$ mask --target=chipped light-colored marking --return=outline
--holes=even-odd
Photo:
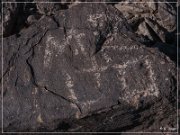
[[[79,46],[81,51],[85,54],[85,49],[82,43],[81,44],[81,39],[86,36],[85,35],[84,33],[78,33],[76,30],[72,29],[68,31],[67,32],[67,37],[60,43],[58,39],[57,39],[51,35],[48,36],[46,41],[46,45],[44,57],[44,67],[48,68],[51,64],[50,63],[52,60],[53,53],[57,58],[58,54],[62,54],[64,51],[65,47],[69,44],[70,44],[71,41],[73,37],[76,41],[78,45]],[[78,55],[78,50],[76,49],[75,55]]]
[[[85,49],[82,43],[81,42],[81,38],[85,36],[85,34],[84,33],[80,33],[80,34],[75,35],[75,40],[76,38],[77,43],[81,50],[81,52],[85,54]]]
[[[38,90],[38,88],[35,88],[34,94],[37,94]]]
[[[38,88],[36,88],[32,90],[32,95],[36,95],[38,91]]]
[[[92,68],[87,69],[83,69],[83,72],[90,72],[88,73],[93,72],[102,72],[106,70],[107,70],[108,66],[106,66],[98,67],[97,61],[96,61],[95,57],[92,57],[91,60],[92,64]]]
[[[75,115],[76,120],[77,119],[81,118],[81,114],[80,111],[77,111]]]
[[[138,60],[141,58],[136,58],[133,60],[129,60],[126,62],[124,63],[127,65],[132,64],[134,64],[140,61]]]
[[[121,97],[118,98],[122,100],[123,100],[137,107],[138,107],[140,99],[143,97],[152,96],[156,96],[156,98],[159,94],[159,91],[157,86],[156,83],[156,79],[154,74],[155,74],[153,70],[153,68],[150,61],[146,59],[145,58],[145,63],[146,67],[149,72],[149,77],[151,82],[150,83],[147,88],[139,90],[135,89],[130,93],[129,91],[125,91],[124,95]],[[139,60],[137,58],[134,60],[129,60],[127,61],[122,65],[115,64],[113,67],[117,69],[121,69],[117,71],[120,73],[118,74],[122,74],[123,73],[123,76],[121,77],[118,76],[118,78],[122,83],[123,89],[126,89],[128,86],[126,82],[126,78],[124,77],[125,73],[122,71],[125,71],[122,69],[125,69],[129,64],[133,64],[138,62]]]
[[[100,100],[102,99],[103,95],[100,95],[102,96],[94,100],[88,100],[84,102],[81,102],[81,103],[82,108],[87,108],[87,110],[85,111],[89,111],[91,109],[91,105],[95,104],[96,103]],[[86,112],[85,112],[85,113],[86,113]]]
[[[97,70],[98,69],[98,65],[95,57],[92,57],[91,61],[92,63],[92,68],[93,70]]]
[[[59,43],[58,39],[57,41],[56,38],[51,35],[50,35],[47,37],[46,44],[44,59],[44,65],[45,67],[49,67],[51,65],[50,63],[52,60],[52,55],[56,52],[55,56],[57,57],[57,52],[58,54],[63,52],[65,48],[65,47],[69,42],[69,36],[63,43]]]
[[[127,85],[125,77],[121,77],[120,80],[122,82],[123,90],[127,88]]]
[[[77,105],[73,104],[75,103],[70,103],[70,106],[73,108],[78,109]]]
[[[71,102],[70,106],[78,111],[75,113],[75,118],[78,119],[79,119],[81,115],[81,111],[80,113],[79,109],[76,104],[72,103]]]
[[[25,71],[25,74],[23,76],[23,80],[25,84],[28,84],[31,78],[31,76],[26,66],[24,73]]]
[[[82,72],[89,72],[87,73],[96,72],[102,72],[107,70],[108,68],[108,66],[101,66],[103,67],[99,67],[98,69],[89,68],[91,69],[83,69]]]
[[[99,99],[95,100],[89,100],[85,102],[82,102],[81,106],[82,104],[82,108],[87,108],[87,111],[89,111],[91,107],[91,105],[92,105],[97,102],[98,102]]]
[[[75,49],[75,50],[74,54],[77,55],[79,54],[78,49]]]
[[[33,105],[37,111],[37,109],[39,109],[38,101],[36,97],[36,95],[38,92],[38,88],[34,88],[32,91],[33,101]]]
[[[52,60],[52,56],[51,47],[50,49],[51,44],[49,43],[51,40],[52,39],[55,37],[48,37],[46,43],[46,45],[44,57],[44,67],[48,67],[50,64],[51,58]]]
[[[96,58],[95,57],[91,57],[92,68],[88,69],[83,69],[84,72],[96,72],[98,69],[98,63],[97,65]]]
[[[90,106],[98,101],[98,99],[96,100],[91,100],[87,101],[88,106],[90,107]]]
[[[99,32],[98,31],[94,31],[93,33],[95,36],[99,35]]]
[[[106,62],[108,63],[113,60],[105,53],[103,53],[103,56]]]
[[[106,66],[102,66],[101,69],[100,67],[98,71],[101,72],[102,72],[108,69],[108,67]]]
[[[58,54],[59,54],[63,53],[65,48],[68,44],[70,44],[71,39],[72,41],[72,35],[68,35],[63,41],[62,43],[59,43],[59,47],[57,44],[54,44],[56,50],[57,48]]]
[[[74,87],[74,83],[71,77],[67,72],[66,75],[66,82],[65,83],[69,90],[70,94],[69,98],[73,100],[77,101],[77,97],[76,97],[73,87]]]
[[[114,37],[109,35],[109,38],[107,38],[107,40],[104,42],[104,46],[103,47],[105,47],[105,48],[108,46],[108,44],[112,43],[112,41],[114,40]],[[107,37],[108,37],[108,36]]]
[[[114,64],[112,67],[116,69],[124,69],[128,66],[125,62],[123,65],[118,64]]]
[[[97,86],[99,89],[101,85],[100,82],[100,73],[96,73],[94,74],[96,79],[97,85]]]
[[[123,46],[117,46],[119,45],[111,46],[107,45],[102,47],[105,49],[113,49],[121,51],[127,51],[138,50],[142,48],[143,47],[137,46],[129,46],[131,47]],[[111,40],[113,40],[112,38]],[[109,40],[109,42],[110,42],[110,41]],[[108,43],[107,42],[107,44],[108,44]]]
[[[43,120],[41,114],[39,114],[37,118],[37,122],[39,123],[43,123]]]
[[[157,97],[158,97],[159,93],[159,92],[158,88],[156,84],[156,80],[153,69],[152,68],[151,62],[147,59],[146,58],[145,63],[147,67],[148,70],[149,68],[149,71],[150,75],[149,75],[152,85],[151,83],[149,89],[151,90],[152,94],[153,95]]]
[[[127,68],[130,64],[134,64],[138,62],[140,60],[136,58],[135,60],[129,60],[125,62],[122,64],[114,64],[112,67],[116,69],[123,69]]]
[[[78,119],[80,118],[81,114],[81,113],[78,106],[77,105],[79,102],[77,97],[73,88],[74,87],[74,83],[71,77],[67,72],[66,75],[66,79],[65,83],[69,90],[70,95],[67,97],[74,102],[70,103],[70,106],[78,111],[76,113],[75,115],[75,118]]]
[[[164,61],[160,61],[160,62],[163,66],[165,63]]]
[[[102,14],[92,14],[94,15],[90,15],[87,20],[89,22],[93,25],[91,26],[97,27],[98,25],[98,20],[104,20],[102,18],[105,16]],[[103,24],[104,23],[100,23],[101,27]]]
[[[51,55],[52,55],[51,51],[50,51],[47,49],[45,50],[44,61],[44,67],[48,67],[51,60]],[[48,48],[50,47],[46,47]]]
[[[84,72],[92,73],[92,71],[97,84],[97,87],[100,88],[101,84],[100,83],[101,79],[100,76],[100,72],[102,72],[106,70],[107,70],[108,66],[104,66],[100,67],[98,65],[95,57],[91,57],[92,68],[88,69],[83,69],[83,73]]]
[[[75,30],[72,28],[71,30],[66,33],[69,35],[71,35],[71,39],[73,36],[74,38],[75,39],[77,43],[80,48],[81,52],[86,55],[85,49],[84,46],[81,41],[82,38],[85,37],[85,33],[79,33]],[[76,50],[75,55],[78,55],[78,53]]]
[[[145,97],[148,95],[142,95],[144,92],[145,91],[137,91],[135,88],[132,92],[126,91],[126,93],[124,95],[124,96],[118,98],[127,102],[133,106],[136,106],[134,107],[138,108],[140,99],[141,98],[141,94],[144,98]]]
[[[66,80],[66,84],[68,88],[72,88],[74,85],[70,75],[67,73],[66,76],[67,76]]]
[[[88,109],[89,111],[90,106],[89,108],[89,104],[87,100],[86,102],[82,102],[81,105],[83,109],[84,107],[87,112]],[[86,110],[86,109],[87,109],[87,110]]]
[[[77,101],[77,98],[73,89],[69,89],[70,94],[71,94],[70,98],[73,100]]]

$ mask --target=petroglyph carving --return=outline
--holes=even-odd
[[[94,15],[89,15],[89,18],[86,20],[91,23],[93,27],[98,27],[96,26],[102,27],[103,25],[103,23],[104,19],[102,19],[106,17],[105,16],[104,14],[92,14]],[[107,19],[105,19],[105,20],[106,20]]]
[[[67,45],[70,45],[70,41],[71,43],[72,39],[75,39],[77,44],[80,49],[82,53],[86,55],[85,49],[83,43],[82,45],[81,39],[86,35],[83,33],[79,33],[74,29],[73,28],[67,31],[67,35],[63,40],[62,42],[59,42],[59,39],[57,37],[53,37],[50,33],[47,37],[46,43],[46,47],[44,57],[44,67],[50,67],[51,64],[49,63],[52,61],[53,57],[54,54],[57,58],[58,55],[63,53],[65,48],[66,48]],[[76,55],[80,54],[79,53],[78,49],[76,49],[74,53]]]

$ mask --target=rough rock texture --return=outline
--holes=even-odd
[[[140,35],[142,35],[146,36],[150,39],[154,41],[169,42],[170,39],[171,43],[173,38],[175,38],[168,33],[170,33],[175,31],[176,29],[177,20],[176,19],[176,8],[175,8],[169,3],[163,3],[159,4],[157,3],[153,3],[151,2],[156,2],[156,0],[150,0],[148,4],[147,2],[142,3],[142,2],[141,0],[137,0],[136,2],[141,2],[141,3],[134,3],[134,2],[127,0],[124,1],[126,2],[116,4],[115,7],[121,11],[127,19],[131,26],[133,27],[134,31]],[[163,1],[166,2],[165,0]]]
[[[3,16],[2,13],[2,9],[0,12],[0,22],[1,20],[0,25],[1,29],[3,27],[3,31],[1,30],[0,35],[2,35],[2,31],[4,35],[10,35],[8,34],[12,32],[12,28],[14,27],[15,22],[18,11],[18,8],[16,3],[4,3],[2,7],[2,5],[0,2],[0,7],[3,8]],[[3,25],[2,22],[2,18],[3,20]]]
[[[120,3],[115,4],[115,7],[119,10],[120,10],[127,20],[131,27],[133,32],[137,33],[140,37],[142,36],[143,38],[142,43],[152,47],[156,47],[167,55],[174,61],[177,63],[177,46],[177,41],[179,38],[177,29],[180,25],[178,27],[177,24],[177,11],[178,3],[174,3],[172,2],[177,2],[176,0],[174,1],[163,0],[159,2],[165,2],[163,3],[158,3],[154,0],[146,1],[137,0],[139,1],[128,0],[124,0]]]
[[[64,3],[66,4],[62,3],[39,3],[37,2],[42,2],[42,0],[37,0],[33,1],[36,2],[37,9],[40,14],[51,15],[51,14],[55,14],[55,12],[61,9],[67,9],[68,8],[68,4],[70,3]],[[47,2],[62,2],[59,0],[47,0]]]
[[[114,2],[118,2],[120,0],[98,0],[94,1],[90,0],[47,0],[45,1],[50,3],[43,3],[42,4],[43,0],[34,0],[35,3],[36,1],[36,5],[39,13],[48,15],[55,14],[56,11],[70,8],[80,3],[85,2],[101,2],[114,4]],[[51,3],[53,2],[58,2],[56,3]]]
[[[120,12],[111,5],[101,4],[79,4],[67,10],[57,12],[51,16],[43,16],[38,20],[27,28],[22,29],[18,34],[3,38],[4,46],[3,54],[4,58],[3,82],[4,86],[3,96],[4,131],[143,131],[161,131],[159,127],[176,128],[176,108],[176,92],[177,88],[176,67],[174,62],[156,48],[149,48],[141,44],[133,39],[134,34],[130,32],[130,28]]]
[[[15,34],[16,34],[22,29],[32,24],[37,21],[40,17],[42,15],[51,15],[60,10],[64,10],[70,8],[75,5],[78,3],[76,2],[91,2],[91,0],[45,0],[47,1],[41,0],[0,0],[0,2],[2,1],[5,2],[11,2],[13,3],[0,3],[0,8],[1,6],[3,9],[3,16],[2,13],[1,14],[2,10],[0,12],[0,23],[1,29],[3,25],[3,32],[1,30],[0,35],[4,34],[2,35],[5,37],[9,36]],[[111,2],[114,0],[97,0],[100,2]],[[41,3],[43,2],[59,2],[57,3]],[[30,3],[22,3],[25,2],[34,2],[34,4]],[[16,2],[22,2],[21,4],[17,4]],[[2,23],[3,20],[3,24]],[[15,26],[15,30],[14,28]]]
[[[3,26],[3,31],[0,32],[0,35],[3,35],[3,37],[7,37],[11,35],[19,33],[20,30],[27,27],[29,25],[33,23],[35,19],[39,19],[39,16],[37,12],[35,12],[36,10],[36,5],[34,4],[25,3],[21,3],[17,4],[16,2],[20,2],[17,0],[3,0],[3,2],[13,2],[11,3],[0,3],[1,4],[0,7],[2,7],[2,9],[0,12],[0,26]],[[25,2],[29,2],[30,1],[26,0]],[[2,16],[2,11],[3,9],[3,14]],[[33,16],[33,20],[32,18],[31,16]],[[29,20],[28,18],[29,16]],[[3,25],[2,23],[3,21]]]

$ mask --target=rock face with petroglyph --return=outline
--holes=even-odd
[[[89,117],[93,117],[94,114],[100,114],[119,107],[128,114],[128,110],[144,108],[153,106],[155,101],[165,107],[164,101],[165,99],[169,101],[168,107],[175,107],[175,102],[176,68],[173,62],[163,54],[154,48],[148,48],[132,39],[128,36],[129,27],[119,11],[110,5],[100,4],[79,4],[65,11],[58,12],[52,17],[44,16],[34,24],[19,33],[19,37],[13,36],[4,39],[4,105],[4,131],[52,131],[56,130],[65,131],[74,131],[83,130],[83,126],[87,125],[87,121],[73,125],[73,121],[77,122]],[[133,119],[129,117],[127,125],[122,125],[111,127],[110,131],[119,128],[125,130],[131,127],[133,123]],[[91,126],[86,130],[95,131],[103,131],[108,128],[101,128],[97,129]],[[160,114],[153,114],[153,119],[154,123],[161,125],[161,121],[155,118]],[[165,114],[168,112],[173,115],[174,110],[170,111],[163,108],[161,111]],[[175,125],[176,122],[174,117],[170,124]],[[113,121],[108,120],[105,124],[109,124]],[[108,115],[107,119],[115,118]],[[93,121],[93,125],[100,125]],[[130,107],[123,108],[124,104]],[[81,8],[81,14],[78,13]],[[154,128],[153,130],[160,130]]]

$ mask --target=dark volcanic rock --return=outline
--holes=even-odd
[[[17,3],[0,3],[1,10],[3,7],[3,16],[2,13],[2,9],[0,12],[0,25],[1,29],[3,27],[3,31],[1,30],[0,35],[5,34],[3,35],[8,35],[12,33],[13,28],[16,21],[16,17],[18,12],[18,8]],[[2,18],[3,20],[3,25],[2,22]]]
[[[1,30],[0,35],[3,35],[3,37],[7,37],[14,34],[18,34],[20,30],[27,27],[28,25],[33,23],[35,21],[32,19],[39,19],[39,17],[38,13],[34,13],[36,12],[36,5],[31,3],[23,3],[24,2],[31,2],[27,0],[25,1],[11,0],[3,0],[4,3],[0,3],[1,4],[0,7],[2,7],[2,10],[0,12],[0,25],[3,30]],[[18,2],[22,2],[22,3],[16,3]],[[28,19],[28,16],[32,16],[30,17]]]
[[[66,5],[63,7],[64,4],[58,3],[51,3],[54,2],[62,2],[58,0],[49,0],[45,1],[50,3],[40,3],[44,1],[40,0],[34,0],[35,3],[36,1],[36,5],[39,13],[42,14],[49,15],[53,14],[57,11],[66,7],[67,10],[67,5]]]
[[[114,6],[121,11],[128,21],[129,23],[137,34],[146,36],[151,40],[155,41],[159,41],[168,43],[170,42],[172,43],[175,36],[174,37],[169,33],[176,32],[177,27],[177,17],[176,8],[175,8],[172,6],[173,4],[167,2],[167,0],[162,0],[165,2],[163,3],[156,3],[156,0],[151,0],[147,2],[146,1],[142,2],[141,0],[137,0],[136,3],[128,0],[123,0],[126,2],[117,4]],[[139,2],[141,2],[142,3],[137,3]]]
[[[160,131],[160,126],[165,125],[169,127],[175,127],[176,125],[176,66],[169,58],[154,48],[148,48],[130,38],[129,26],[119,11],[112,6],[104,4],[79,4],[67,10],[59,12],[52,16],[44,16],[39,20],[26,29],[22,30],[19,34],[4,38],[4,80],[4,110],[4,131],[52,131],[56,130],[61,131],[125,131],[129,130],[134,126],[141,125],[141,127],[134,130],[156,131]],[[172,118],[165,117],[165,115],[172,115]],[[153,127],[149,128],[151,124]]]
[[[114,2],[118,2],[117,0],[113,1],[115,0],[95,0],[97,1],[89,0],[45,0],[47,1],[39,0],[34,0],[35,3],[36,1],[36,5],[39,13],[41,14],[50,15],[55,14],[55,12],[59,11],[57,10],[62,10],[70,8],[76,5],[85,2],[83,3],[90,2],[100,2],[109,3],[113,4]],[[47,3],[42,3],[44,2],[49,2]]]
[[[75,4],[76,6],[78,2],[94,2],[91,0],[45,0],[47,1],[41,0],[1,0],[5,3],[0,3],[0,7],[4,8],[3,9],[3,16],[2,13],[1,14],[2,10],[0,12],[0,23],[1,29],[3,26],[3,33],[1,30],[0,35],[4,34],[2,35],[5,37],[19,33],[20,30],[32,24],[37,21],[40,17],[42,15],[47,15],[47,16],[55,14],[56,12],[60,10],[64,10],[73,7]],[[113,0],[99,0],[95,2],[113,2]],[[17,2],[22,2],[20,3],[15,3]],[[3,23],[2,25],[2,21],[3,19]]]
[[[154,0],[146,1],[137,0],[136,2],[128,0],[122,0],[124,1],[114,5],[124,15],[131,27],[133,32],[138,34],[141,37],[143,37],[141,41],[142,43],[147,45],[150,46],[155,46],[159,48],[159,50],[160,50],[170,57],[171,59],[177,63],[177,33],[179,36],[177,29],[178,29],[177,22],[178,17],[177,16],[177,8],[178,4],[172,2],[177,2],[175,1],[161,0],[165,3],[159,3]]]

